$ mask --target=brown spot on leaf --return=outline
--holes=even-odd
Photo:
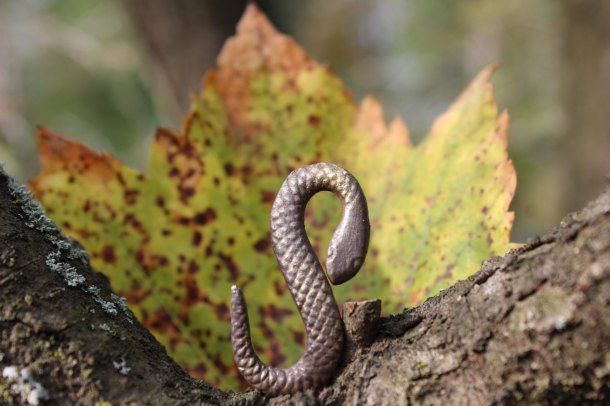
[[[217,355],[213,357],[211,357],[213,363],[216,367],[221,373],[221,374],[226,375],[230,372],[230,368],[222,362],[221,358]]]
[[[152,253],[147,245],[143,244],[138,249],[135,254],[135,258],[142,268],[147,275],[149,275],[157,268],[162,265],[167,265],[168,261],[166,257],[156,255]]]
[[[232,257],[221,253],[219,253],[218,256],[222,262],[229,271],[232,280],[235,281],[237,280],[241,273],[238,267],[235,263]]]
[[[453,278],[452,271],[455,267],[455,263],[451,263],[446,266],[444,275],[443,276],[446,280],[450,280]]]
[[[137,190],[133,189],[126,189],[124,192],[124,197],[125,201],[128,205],[132,205],[136,203],[137,197],[139,193]]]
[[[226,321],[230,321],[230,311],[228,306],[224,303],[219,303],[214,305],[215,312],[220,320]]]
[[[196,247],[200,244],[202,240],[202,236],[201,232],[197,231],[196,230],[193,234],[192,239],[192,245]]]
[[[150,327],[151,330],[159,332],[163,332],[167,336],[171,337],[175,339],[180,336],[180,330],[178,326],[174,323],[171,316],[166,309],[161,308],[156,311],[148,320],[144,320],[144,324]]]
[[[172,167],[168,173],[168,177],[172,178],[176,177],[180,174],[178,169],[176,167]]]
[[[277,337],[269,327],[262,321],[256,325],[267,339],[270,344],[265,349],[255,345],[255,351],[262,354],[267,358],[272,366],[278,366],[286,360],[285,355],[281,352],[279,343]]]
[[[127,300],[131,304],[137,304],[141,302],[145,299],[151,294],[150,290],[144,290],[141,284],[140,280],[131,278],[131,284],[130,288],[125,290],[123,294]],[[127,274],[131,273],[127,269],[125,272]]]
[[[250,165],[244,165],[243,169],[242,167],[242,172],[243,178],[247,179],[251,177],[254,172],[254,170],[252,166]]]
[[[482,207],[481,211],[483,214],[487,214],[488,210],[488,207],[487,206],[483,206],[483,209]]]
[[[305,342],[305,337],[303,332],[291,330],[291,332],[296,343],[302,346],[304,346]]]
[[[266,191],[262,190],[264,191],[261,191],[261,202],[270,204],[274,201],[276,194],[275,192]]]
[[[97,234],[90,231],[82,229],[78,229],[76,230],[75,230],[79,237],[84,240],[91,237],[96,235]]]
[[[160,144],[166,147],[172,146],[174,147],[178,147],[180,143],[178,139],[179,135],[175,134],[172,130],[162,128],[158,129],[155,135],[155,139],[156,143]]]
[[[235,172],[234,166],[230,163],[226,163],[224,166],[224,169],[227,176],[232,176]]]
[[[274,289],[277,295],[280,296],[287,292],[287,287],[285,283],[279,281],[279,280],[275,280],[277,281],[274,281]]]
[[[109,245],[106,245],[102,248],[101,253],[101,257],[104,262],[111,264],[115,264],[117,259],[113,247]]]
[[[179,192],[181,201],[185,203],[195,194],[195,191],[193,187],[185,187],[181,185],[179,188]]]
[[[207,208],[205,211],[197,213],[194,218],[195,223],[199,224],[200,225],[204,225],[216,219],[217,217],[216,212],[215,210],[211,208]]]
[[[254,243],[254,248],[256,251],[260,253],[264,253],[268,252],[268,249],[270,245],[270,241],[268,236],[266,237],[261,239]]]
[[[187,133],[189,133],[192,131],[192,127],[196,124],[203,125],[202,121],[199,114],[196,112],[190,112],[192,113],[188,115],[184,118],[183,123],[183,131]]]
[[[308,118],[308,124],[313,127],[316,128],[318,128],[321,122],[321,118],[319,116],[315,115],[310,115]]]
[[[124,218],[123,223],[124,225],[128,225],[132,227],[135,231],[142,235],[143,235],[147,234],[142,224],[136,217],[133,213],[127,213]]]
[[[199,268],[196,261],[190,259],[188,268],[187,270],[189,274],[194,275],[199,271]]]
[[[275,337],[275,335],[271,329],[267,326],[263,320],[261,320],[257,325],[260,329],[264,337],[268,340],[273,340]]]
[[[205,377],[207,371],[207,367],[202,363],[197,363],[193,368],[189,369],[189,373],[192,377],[200,379]],[[206,343],[202,343],[199,339],[199,344],[204,344]],[[201,348],[205,349],[205,345]]]
[[[192,336],[200,342],[199,345],[202,349],[206,347],[204,344],[202,347],[201,343],[202,344],[201,340],[203,336],[203,333],[201,329],[196,328],[191,331],[191,336]]]
[[[202,302],[204,295],[199,288],[194,274],[190,273],[185,273],[181,281],[181,284],[185,292],[185,296],[175,301],[181,304],[179,312],[179,316],[183,324],[188,325],[190,324],[190,311],[193,305]]]
[[[292,311],[288,309],[280,308],[276,307],[273,303],[269,305],[259,307],[259,312],[262,317],[270,318],[276,322],[281,323],[283,319],[291,315],[292,315]]]
[[[122,187],[126,187],[126,182],[124,177],[122,173],[121,172],[117,172],[116,175],[117,180],[118,180]]]
[[[440,275],[440,274],[436,276],[434,280],[434,284],[436,285],[442,282],[445,277],[444,275]]]
[[[286,359],[285,355],[281,352],[277,344],[271,346],[271,350],[270,361],[271,364],[276,366],[282,364]]]

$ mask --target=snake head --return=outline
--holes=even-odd
[[[364,262],[368,248],[370,229],[368,214],[365,207],[365,215],[359,218],[344,214],[342,221],[335,231],[331,240],[327,253],[326,267],[328,276],[331,282],[335,285],[342,284],[355,276],[360,269]]]

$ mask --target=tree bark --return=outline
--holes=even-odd
[[[93,404],[104,401],[114,404],[303,404],[396,405],[419,404],[599,404],[610,401],[610,190],[580,212],[570,215],[553,232],[503,256],[488,260],[474,276],[458,283],[418,307],[381,320],[376,338],[368,347],[351,349],[328,387],[270,400],[257,390],[239,394],[225,393],[188,376],[140,324],[112,291],[105,277],[91,269],[79,247],[65,239],[25,192],[2,171],[0,185],[0,404]]]
[[[101,274],[92,270],[79,248],[61,236],[54,224],[42,214],[42,210],[31,198],[24,187],[15,183],[0,169],[0,404],[74,404],[91,405],[104,401],[119,405],[134,402],[138,404],[218,404],[229,399],[228,395],[190,377],[168,357],[164,349],[147,330],[142,327],[118,297],[112,293],[108,280]]]

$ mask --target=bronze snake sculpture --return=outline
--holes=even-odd
[[[252,346],[246,305],[242,292],[237,286],[233,286],[231,292],[231,337],[234,359],[240,373],[253,386],[273,395],[292,393],[321,385],[330,377],[338,363],[343,345],[343,328],[340,314],[329,283],[307,237],[304,225],[304,212],[306,204],[313,195],[321,191],[331,191],[343,201],[342,220],[334,233],[328,249],[326,273],[333,284],[340,284],[352,278],[359,270],[364,260],[368,247],[370,229],[366,199],[356,179],[341,167],[330,163],[319,163],[295,170],[286,178],[277,195],[271,211],[271,235],[273,248],[286,282],[306,327],[307,339],[305,352],[295,364],[287,368],[274,368],[263,363],[256,354]]]

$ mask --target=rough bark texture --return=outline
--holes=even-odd
[[[92,270],[86,261],[81,261],[78,247],[71,248],[47,219],[39,216],[37,207],[29,201],[23,187],[16,184],[0,170],[0,287],[0,404],[39,404],[74,404],[93,405],[97,402],[107,401],[113,404],[126,404],[132,401],[142,404],[174,404],[219,403],[228,399],[227,395],[191,378],[169,358],[162,346],[134,319],[133,315],[111,291],[108,281],[103,275]]]
[[[610,401],[610,191],[580,212],[569,216],[552,233],[504,256],[487,261],[478,273],[425,302],[422,306],[381,320],[377,337],[369,347],[357,349],[343,365],[327,388],[269,400],[257,391],[229,395],[189,377],[168,356],[154,338],[133,319],[133,315],[111,291],[107,280],[80,259],[79,249],[69,247],[59,233],[6,175],[0,174],[0,403],[94,404],[98,402],[153,404],[351,404],[355,405],[450,404],[602,404]]]

